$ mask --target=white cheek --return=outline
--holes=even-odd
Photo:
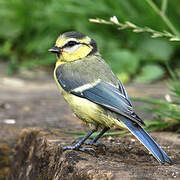
[[[63,49],[65,52],[72,53],[76,51],[82,44],[78,44],[76,45],[71,47],[67,47]]]

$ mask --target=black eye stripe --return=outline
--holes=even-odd
[[[72,46],[76,45],[80,44],[90,46],[86,43],[82,43],[74,41],[70,41],[66,43],[62,48],[62,49],[68,47],[74,47]]]
[[[63,47],[71,47],[78,44],[81,44],[75,41],[70,41],[66,43]]]

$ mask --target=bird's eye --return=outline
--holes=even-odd
[[[66,47],[71,47],[77,44],[79,44],[75,41],[69,41],[66,45]]]

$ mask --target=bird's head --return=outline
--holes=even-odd
[[[48,50],[53,53],[56,53],[57,57],[57,60],[63,62],[68,62],[78,60],[93,54],[97,52],[97,46],[95,41],[87,36],[82,34],[78,32],[74,32],[66,32],[59,36],[54,47]]]

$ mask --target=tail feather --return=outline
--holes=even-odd
[[[167,163],[172,164],[172,162],[171,160],[166,153],[153,139],[141,126],[124,117],[121,117],[120,119],[122,123],[126,126],[135,137],[147,148],[158,161],[162,164],[164,164],[165,162],[169,162]]]

